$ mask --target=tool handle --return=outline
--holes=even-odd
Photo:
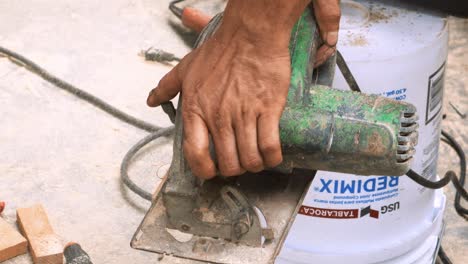
[[[66,259],[66,263],[69,264],[93,264],[88,254],[83,250],[79,244],[71,242],[65,246],[64,253],[64,255]]]

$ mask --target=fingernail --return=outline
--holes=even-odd
[[[147,105],[151,107],[153,107],[158,105],[157,98],[154,96],[156,89],[152,89],[154,90],[151,90],[147,98]]]
[[[324,42],[328,44],[327,45],[331,46],[335,46],[337,44],[338,38],[338,31],[334,31],[332,32],[327,32],[325,36]]]

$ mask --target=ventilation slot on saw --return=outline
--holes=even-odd
[[[402,113],[400,121],[400,130],[398,138],[398,143],[396,157],[398,163],[404,163],[410,160],[413,156],[415,152],[414,147],[417,143],[417,138],[418,136],[417,131],[418,125],[417,123],[418,117],[413,109],[408,109]]]

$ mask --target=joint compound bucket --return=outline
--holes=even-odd
[[[370,177],[319,171],[316,175],[277,258],[278,263],[434,263],[443,227],[442,219],[445,206],[445,196],[441,190],[426,189],[405,176],[398,177],[376,176]],[[417,107],[419,118],[419,140],[411,168],[429,180],[435,180],[438,154],[445,64],[448,50],[448,26],[444,16],[394,2],[356,1],[342,1],[342,19],[338,47],[348,64],[363,92],[385,96],[410,102]],[[349,89],[341,73],[337,70],[333,87],[340,89]]]

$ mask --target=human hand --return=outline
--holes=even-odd
[[[231,0],[227,6],[221,26],[214,35],[199,47],[186,56],[179,64],[160,81],[157,88],[153,89],[147,100],[148,105],[154,107],[173,98],[182,90],[182,115],[184,126],[184,154],[194,174],[203,178],[210,178],[216,176],[216,166],[223,176],[236,176],[246,171],[258,172],[268,167],[276,167],[282,160],[281,147],[279,137],[279,122],[286,100],[290,79],[290,61],[288,45],[292,28],[310,1],[259,0],[259,1]],[[217,167],[211,157],[209,151],[209,134],[213,140],[217,158]],[[321,47],[319,51],[326,57],[330,50]]]

